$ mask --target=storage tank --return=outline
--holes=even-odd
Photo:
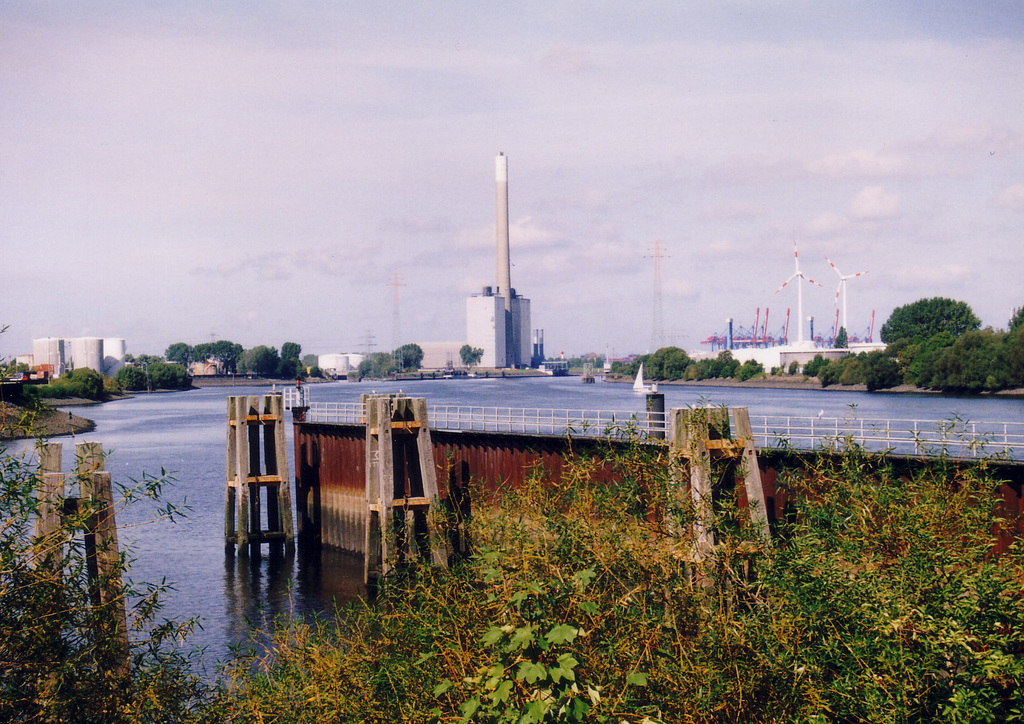
[[[113,377],[123,367],[126,353],[126,343],[124,338],[103,338],[103,374]]]
[[[72,362],[74,369],[88,368],[103,374],[103,340],[95,337],[81,337],[72,339]]]
[[[55,377],[66,373],[65,342],[63,338],[57,338],[47,337],[33,340],[33,366],[38,367],[45,365],[52,366],[52,372]]]

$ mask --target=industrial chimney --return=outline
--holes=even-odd
[[[508,177],[507,158],[501,152],[496,158],[496,198],[497,258],[497,293],[504,298],[504,305],[506,312],[512,312],[512,292],[510,274],[509,228],[508,199]]]

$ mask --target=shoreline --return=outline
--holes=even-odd
[[[837,384],[824,387],[814,378],[803,379],[799,378],[764,378],[741,381],[734,379],[715,378],[702,380],[646,380],[662,386],[692,386],[770,389],[787,389],[829,392],[868,392],[866,385],[862,384],[850,385]],[[947,395],[939,391],[925,389],[909,385],[899,386],[875,391],[870,394],[891,395],[911,394],[931,396],[994,398],[1024,398],[1024,388],[1011,389],[973,395]],[[622,375],[616,376],[605,375],[605,381],[611,383],[632,383],[633,379]]]
[[[0,404],[0,441],[39,438],[49,438],[71,436],[92,432],[96,426],[93,420],[45,405],[37,410],[6,402]],[[85,401],[94,404],[101,404],[90,401]]]

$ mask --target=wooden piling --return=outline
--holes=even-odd
[[[678,496],[687,489],[694,512],[693,535],[694,541],[693,558],[695,562],[702,562],[710,556],[716,544],[711,526],[714,514],[714,501],[717,494],[713,466],[718,460],[731,463],[732,479],[738,487],[742,482],[751,524],[759,537],[766,541],[770,539],[765,498],[747,408],[732,408],[732,416],[736,427],[735,436],[730,429],[729,410],[725,408],[692,408],[671,410],[669,442],[673,460],[673,476],[676,481]]]
[[[62,472],[62,443],[42,443],[37,449],[40,483],[37,493],[38,504],[35,531],[36,542],[34,554],[36,565],[42,565],[49,561],[53,564],[63,559],[65,541],[58,534],[62,527],[61,521],[62,503],[65,496],[65,476]]]
[[[425,553],[434,565],[447,565],[448,555],[447,546],[436,525],[433,507],[438,495],[437,478],[425,399],[393,395],[364,395],[362,399],[366,413],[365,471],[364,581],[368,583],[387,574],[396,564],[416,561]]]
[[[294,544],[293,524],[282,396],[277,395],[228,397],[227,406],[228,421],[225,500],[225,548],[232,551],[237,545],[239,553],[256,552],[261,543],[284,544],[289,550]]]

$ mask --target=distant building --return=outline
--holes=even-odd
[[[342,377],[347,376],[349,372],[357,370],[360,363],[365,359],[365,355],[356,353],[334,353],[330,354],[319,355],[317,365],[326,376],[333,377]]]
[[[424,355],[420,367],[425,370],[442,370],[458,368],[463,366],[461,358],[461,349],[465,342],[454,341],[452,342],[421,342],[417,343],[423,351]]]
[[[48,337],[33,340],[33,367],[51,369],[53,376],[58,377],[65,374],[70,370],[87,368],[108,376],[113,376],[124,366],[126,353],[126,341],[122,338],[112,338],[82,337],[69,339]]]
[[[484,287],[481,294],[467,298],[467,344],[484,350],[480,366],[500,368],[529,366],[532,360],[530,332],[531,328],[530,300],[516,294],[511,285],[510,270],[507,157],[501,154],[496,158],[497,232],[497,283],[495,287]]]

